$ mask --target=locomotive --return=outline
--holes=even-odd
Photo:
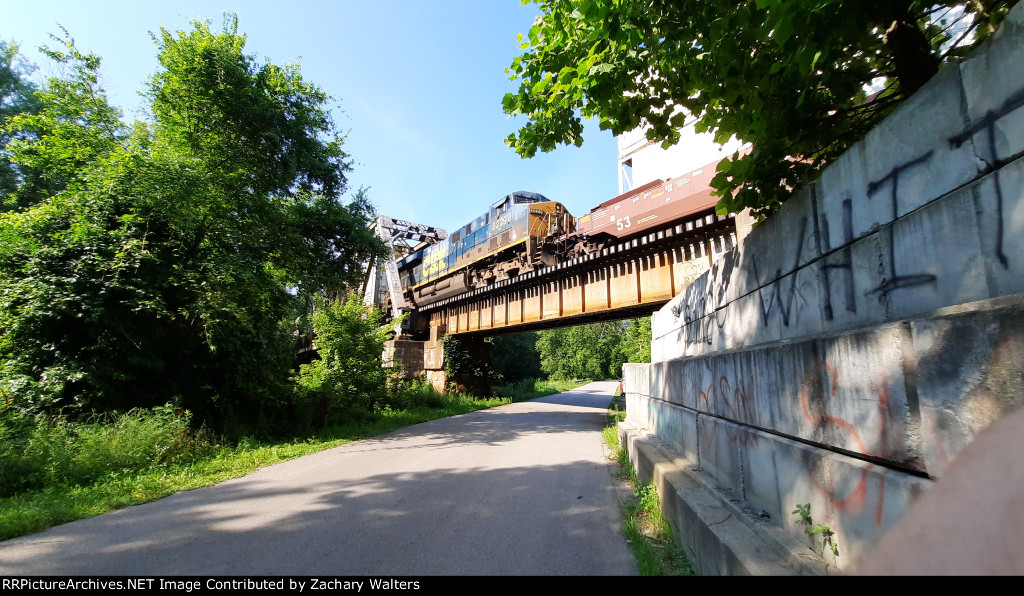
[[[563,256],[564,238],[575,231],[575,219],[563,205],[535,192],[518,191],[509,194],[496,202],[483,214],[442,240],[405,256],[397,264],[403,288],[410,302],[419,307],[531,271],[557,263]]]
[[[483,214],[442,240],[408,254],[397,263],[402,288],[407,300],[419,309],[441,300],[600,250],[612,243],[627,240],[651,229],[698,214],[712,214],[718,198],[712,195],[711,181],[718,166],[716,162],[677,177],[664,180],[659,179],[605,201],[577,220],[563,205],[537,193],[524,191],[513,192],[497,201]]]

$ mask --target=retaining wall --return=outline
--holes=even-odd
[[[1024,231],[1024,6],[1018,4],[995,36],[966,61],[945,67],[895,113],[791,199],[653,317],[652,363],[624,366],[627,412],[623,438],[667,449],[700,482],[745,513],[748,526],[771,527],[797,542],[808,539],[794,506],[810,503],[813,520],[834,529],[841,556],[824,558],[819,570],[848,570],[943,473],[949,463],[984,427],[1024,403]],[[759,572],[717,558],[705,562],[705,572]]]

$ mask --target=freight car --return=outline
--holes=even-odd
[[[419,308],[447,298],[556,263],[565,256],[565,237],[575,231],[575,219],[561,203],[550,200],[538,193],[517,190],[494,203],[487,212],[449,235],[446,239],[410,254],[398,262],[398,268],[407,300]]]
[[[717,161],[681,176],[665,180],[659,179],[605,201],[578,219],[575,235],[584,238],[590,238],[591,250],[596,246],[600,246],[602,237],[619,240],[628,238],[665,223],[714,208],[719,198],[711,195],[710,183],[716,172]]]

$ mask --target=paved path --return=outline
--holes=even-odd
[[[0,543],[0,576],[68,575],[634,575],[639,572],[622,532],[618,507],[623,488],[612,476],[602,437],[603,418],[618,382],[595,382],[563,394],[426,423],[264,468],[243,477]]]

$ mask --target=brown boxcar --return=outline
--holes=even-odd
[[[718,197],[711,195],[710,181],[715,175],[718,161],[680,176],[665,180],[659,179],[622,194],[602,203],[577,219],[576,235],[593,236],[606,233],[618,238],[627,238],[661,224],[713,208],[718,201]]]

